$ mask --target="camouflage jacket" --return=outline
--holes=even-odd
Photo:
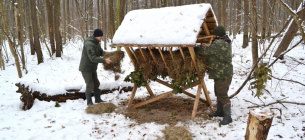
[[[105,61],[105,59],[101,57],[104,53],[104,52],[99,43],[100,42],[93,37],[95,36],[90,36],[85,40],[82,52],[82,54],[79,67],[79,71],[84,72],[96,72],[98,63],[104,63]]]
[[[206,47],[195,48],[197,54],[202,55],[208,55],[208,68],[209,78],[212,79],[224,79],[229,78],[233,76],[232,54],[231,43],[228,43],[232,41],[227,41],[224,39],[215,39],[210,46]]]

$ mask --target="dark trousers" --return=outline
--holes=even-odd
[[[84,93],[89,94],[92,92],[95,92],[99,90],[100,83],[97,77],[97,73],[95,72],[92,73],[88,72],[82,72],[82,75],[85,81],[86,85],[86,92]]]
[[[214,79],[214,91],[217,98],[217,101],[223,104],[224,105],[229,105],[231,103],[229,98],[228,95],[229,86],[230,86],[232,80],[232,76],[231,78],[223,79]]]

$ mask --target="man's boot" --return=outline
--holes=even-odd
[[[222,103],[218,102],[217,103],[217,109],[214,113],[208,114],[210,118],[211,117],[223,117],[224,115],[223,111],[223,107]]]
[[[218,124],[221,125],[226,125],[232,122],[231,113],[231,105],[230,104],[228,105],[224,105],[223,108],[224,117],[223,120]]]
[[[96,90],[94,94],[95,98],[95,103],[105,102],[106,101],[101,100],[100,96],[101,90],[99,89],[97,90]]]
[[[91,97],[91,93],[85,93],[87,102],[88,107],[89,106],[93,105],[92,98]]]

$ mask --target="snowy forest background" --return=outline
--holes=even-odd
[[[182,126],[188,129],[192,134],[193,139],[244,139],[248,116],[249,108],[262,107],[271,107],[276,114],[267,139],[304,139],[305,135],[304,98],[305,76],[305,54],[304,47],[305,35],[304,31],[305,5],[305,0],[0,0],[0,95],[4,101],[0,101],[0,139],[136,139],[159,139],[163,137],[161,132],[167,125],[154,123],[139,124],[135,121],[119,113],[111,113],[98,116],[85,113],[86,105],[84,99],[74,100],[69,100],[65,103],[60,103],[61,108],[54,108],[55,102],[40,101],[36,99],[32,108],[27,111],[23,111],[19,93],[15,93],[18,88],[14,85],[19,82],[28,83],[32,86],[40,84],[46,84],[45,88],[40,88],[48,92],[56,92],[66,84],[82,87],[84,82],[78,70],[78,65],[84,39],[93,33],[93,29],[100,28],[104,31],[102,46],[106,51],[114,51],[118,49],[110,46],[114,34],[127,12],[132,10],[184,5],[199,3],[211,3],[219,25],[224,25],[232,41],[234,74],[229,93],[232,103],[232,113],[233,123],[227,126],[219,127],[219,118],[214,119],[202,120],[198,116],[194,121],[180,122],[176,126]],[[117,87],[126,84],[122,79],[134,69],[126,54],[121,67],[125,70],[118,82],[114,80],[114,74],[103,70],[103,66],[99,65],[98,71],[100,80],[105,82],[100,85]],[[265,85],[262,96],[255,94],[255,90],[250,88],[255,76],[254,72],[261,62],[273,71],[267,75],[272,78]],[[102,96],[101,98],[118,106],[122,104],[122,100],[128,100],[131,92],[120,93],[116,91]],[[205,78],[214,107],[216,98],[213,94],[213,80]],[[151,86],[155,93],[168,90],[166,87],[161,87],[152,81]],[[141,87],[137,92],[136,98],[142,98],[147,96],[147,90]],[[208,113],[199,109],[198,114]],[[192,93],[197,92],[192,88]],[[79,133],[81,129],[83,133]]]

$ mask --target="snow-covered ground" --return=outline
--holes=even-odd
[[[16,93],[17,88],[14,84],[20,82],[29,85],[33,90],[37,90],[52,95],[61,93],[67,89],[78,88],[84,91],[84,82],[78,68],[82,47],[82,41],[75,41],[65,44],[62,58],[48,57],[47,52],[42,45],[44,56],[44,63],[37,65],[36,56],[31,56],[28,49],[26,53],[28,74],[23,71],[23,78],[19,79],[13,59],[11,55],[5,70],[0,71],[0,139],[40,139],[115,139],[119,140],[132,139],[156,139],[164,137],[162,131],[167,125],[162,125],[154,123],[137,124],[137,122],[128,118],[121,114],[111,113],[107,114],[95,115],[85,113],[86,103],[83,99],[73,100],[69,100],[64,103],[60,103],[61,107],[55,107],[55,102],[50,102],[35,100],[33,106],[30,110],[24,111],[21,109],[23,104],[19,99],[21,94]],[[244,100],[247,100],[257,104],[270,103],[286,98],[284,101],[298,102],[305,103],[305,87],[300,84],[273,79],[267,83],[267,88],[271,93],[266,93],[259,99],[253,97],[248,83],[238,95],[231,100],[232,104],[232,115],[233,121],[230,125],[218,127],[219,118],[203,121],[196,118],[185,123],[178,123],[177,126],[183,126],[191,132],[194,139],[202,140],[215,139],[236,140],[243,139],[246,132],[247,122],[249,110],[247,107],[255,105]],[[276,113],[267,139],[305,139],[305,106],[293,104],[275,104],[267,107],[276,109],[271,109]],[[305,83],[305,48],[303,43],[289,53],[285,60],[278,61],[272,68],[272,74],[276,77]],[[233,53],[234,76],[229,92],[230,95],[236,91],[244,81],[251,68],[252,63],[251,46],[242,50],[242,35],[238,35],[232,42]],[[101,88],[117,87],[123,85],[131,85],[133,84],[123,82],[124,77],[130,73],[134,69],[129,59],[126,54],[122,64],[123,72],[118,82],[114,81],[114,73],[103,70],[103,66],[101,63],[98,68],[98,75],[101,82]],[[104,95],[101,98],[117,105],[124,100],[128,100],[131,92],[119,94],[116,90],[115,92]],[[169,89],[151,81],[150,85],[153,91],[158,94]],[[215,104],[215,99],[213,88],[213,80],[207,79],[207,75],[205,79],[207,87],[211,94],[212,103]],[[145,88],[138,88],[136,98],[140,98],[148,96],[147,92]],[[296,37],[294,42],[298,41],[301,37]],[[190,93],[196,93],[194,88]],[[281,115],[277,109],[282,109]],[[204,111],[199,108],[198,113]],[[112,51],[109,47],[107,51]],[[188,98],[183,95],[178,95],[184,97]],[[25,46],[29,48],[29,44]]]

